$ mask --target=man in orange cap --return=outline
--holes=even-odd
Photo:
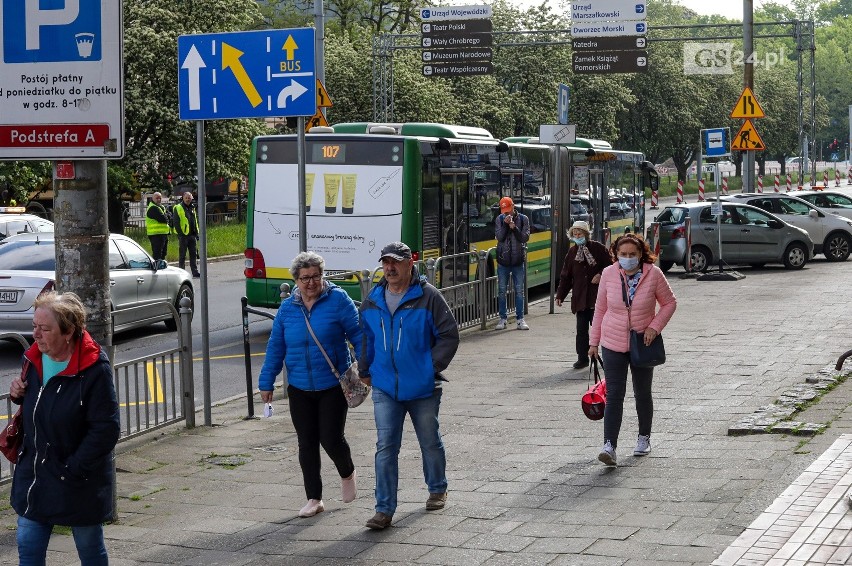
[[[502,198],[499,203],[501,213],[495,221],[495,232],[497,241],[498,307],[500,319],[496,327],[499,330],[505,329],[507,324],[507,291],[509,276],[512,276],[514,288],[517,326],[518,330],[530,330],[524,319],[524,294],[526,245],[530,236],[530,223],[528,217],[516,211],[512,199],[508,196]]]

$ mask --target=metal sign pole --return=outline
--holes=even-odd
[[[303,115],[297,118],[297,163],[299,218],[299,238],[300,252],[307,251],[306,203],[305,184],[305,119]]]
[[[200,261],[200,270],[201,304],[200,313],[201,317],[202,361],[202,382],[204,402],[204,412],[205,426],[212,426],[210,366],[207,272],[206,185],[204,131],[204,120],[198,120],[196,124],[197,146],[198,205],[196,212],[199,223]],[[186,318],[181,321],[187,323]]]

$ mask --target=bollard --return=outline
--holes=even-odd
[[[700,202],[704,202],[705,200],[705,181],[703,177],[699,180],[698,185],[698,201]]]
[[[247,392],[247,419],[254,418],[253,382],[250,352],[249,320],[248,313],[247,297],[243,296],[241,300],[243,335],[244,357],[245,377]]]
[[[691,218],[687,215],[685,219],[684,224],[686,235],[686,256],[684,264],[684,270],[688,273],[692,272],[691,251]]]
[[[426,270],[427,280],[431,285],[436,286],[436,268],[437,266],[435,258],[430,258],[426,260]]]
[[[722,176],[722,194],[727,196],[729,194],[728,191],[728,181],[727,177]]]
[[[361,303],[365,300],[368,295],[372,285],[371,273],[368,269],[364,269],[360,272],[359,283],[361,295]]]
[[[479,298],[481,325],[481,330],[486,330],[487,319],[488,315],[487,268],[488,252],[479,249],[477,258],[478,264]]]
[[[823,184],[824,188],[827,188],[828,186],[828,174],[827,170],[824,170],[823,175]]]
[[[792,187],[792,179],[791,174],[788,173],[786,176],[786,192],[790,192]]]
[[[847,173],[847,185],[852,185],[852,168],[850,168]]]
[[[835,169],[835,186],[838,187],[840,186],[840,176],[839,169]]]
[[[652,190],[651,199],[651,204],[650,208],[653,209],[657,209],[658,207],[658,195],[657,190]]]
[[[680,204],[685,202],[683,196],[683,181],[679,179],[677,183],[677,195],[676,204]]]
[[[780,188],[780,179],[778,174],[777,173],[774,177],[774,192],[778,193]]]
[[[194,380],[192,350],[191,308],[192,300],[184,296],[179,303],[180,327],[182,346],[180,354],[182,409],[187,428],[195,428]]]
[[[763,193],[763,179],[761,175],[757,175],[757,193]]]

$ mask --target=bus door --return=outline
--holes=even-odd
[[[515,169],[501,168],[501,196],[508,196],[512,198],[518,208],[520,209],[524,192],[524,175],[522,169]]]
[[[439,277],[441,287],[446,287],[467,282],[469,275],[469,257],[456,255],[470,251],[468,215],[470,211],[470,171],[466,169],[441,169],[442,204],[441,225],[441,256],[458,256],[447,259],[441,261]]]
[[[591,233],[592,239],[602,243],[608,245],[604,237],[604,228],[607,228],[609,217],[609,204],[608,193],[604,181],[604,171],[600,169],[589,169],[589,209]]]

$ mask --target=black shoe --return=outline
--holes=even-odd
[[[572,367],[575,369],[581,369],[586,367],[590,364],[588,359],[584,360],[579,360],[574,363]]]
[[[196,273],[193,273],[193,278],[200,278],[201,276],[202,275],[198,272],[194,272]]]

